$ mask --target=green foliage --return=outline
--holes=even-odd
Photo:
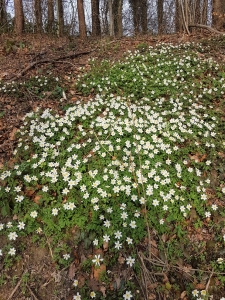
[[[61,87],[61,83],[59,82],[59,78],[48,75],[49,76],[38,76],[32,77],[28,80],[24,82],[16,82],[12,81],[11,83],[5,83],[2,81],[0,81],[0,94],[4,95],[6,94],[17,97],[28,96],[28,95],[34,97],[34,98],[43,99],[46,97],[48,98],[59,99],[62,97],[63,88]]]

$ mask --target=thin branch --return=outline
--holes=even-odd
[[[23,277],[23,275],[27,273],[27,270],[25,270],[21,277],[21,278],[18,282],[14,289],[10,295],[7,299],[7,300],[11,300],[13,296],[19,287],[22,281]]]
[[[211,273],[208,281],[205,289],[207,293],[210,283],[211,279],[214,273],[214,271],[213,269]]]
[[[26,286],[28,289],[31,295],[31,297],[32,295],[35,300],[39,300],[35,295],[31,289],[27,284]]]
[[[222,32],[215,29],[209,26],[201,24],[189,24],[188,28],[189,27],[196,27],[206,29],[210,31],[211,32],[223,35],[225,35],[225,32]]]
[[[14,81],[18,79],[24,75],[24,74],[35,66],[39,64],[50,63],[58,62],[65,59],[71,58],[71,59],[75,58],[79,56],[88,54],[94,51],[95,49],[87,51],[76,53],[75,53],[68,55],[62,56],[52,59],[43,59],[36,61],[35,61],[31,63],[19,73],[12,78],[11,80]]]

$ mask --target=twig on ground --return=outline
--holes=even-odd
[[[53,255],[50,243],[47,237],[46,238],[46,239],[49,249],[52,260],[53,259]]]
[[[79,56],[88,54],[94,51],[96,49],[91,50],[82,52],[81,52],[70,54],[71,55],[62,56],[52,59],[40,59],[42,60],[35,61],[31,63],[19,73],[12,78],[11,80],[13,81],[18,79],[24,75],[27,71],[31,69],[35,66],[39,64],[49,63],[53,63],[58,62],[65,59],[71,58],[71,59]]]
[[[11,300],[13,296],[19,287],[22,281],[23,275],[27,273],[27,270],[25,270],[21,277],[21,278],[18,282],[14,289],[10,295],[7,299],[7,300]]]
[[[28,289],[30,293],[33,297],[35,300],[39,300],[35,295],[31,289],[27,284],[26,286]]]
[[[205,289],[207,293],[210,283],[211,279],[214,273],[214,271],[213,269],[210,275],[209,279],[206,285],[206,288]]]

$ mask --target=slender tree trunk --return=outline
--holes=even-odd
[[[23,7],[22,0],[14,0],[15,19],[14,27],[15,33],[19,35],[23,33],[24,29],[24,18]]]
[[[6,26],[7,19],[6,10],[6,5],[5,0],[0,0],[0,25],[1,27]]]
[[[109,4],[108,0],[103,0],[103,9],[101,11],[102,15],[101,13],[102,25],[102,32],[107,35],[109,34],[109,23],[108,18],[109,8]]]
[[[42,11],[41,2],[43,1],[39,0],[35,0],[34,5],[35,20],[36,30],[37,33],[41,33],[42,31]]]
[[[118,30],[117,35],[118,37],[122,37],[123,35],[123,29],[122,16],[123,4],[123,0],[118,0],[118,4],[117,17]]]
[[[133,17],[133,21],[134,33],[135,35],[139,33],[140,31],[139,25],[140,25],[139,13],[138,4],[136,0],[130,0],[130,3],[132,11]]]
[[[142,34],[146,34],[148,30],[147,13],[147,8],[148,8],[147,4],[147,0],[142,0],[141,7],[141,22]]]
[[[64,31],[64,20],[63,5],[62,0],[56,0],[57,6],[57,13],[58,29],[58,35],[61,36],[63,35]]]
[[[95,36],[100,36],[101,34],[101,28],[99,14],[99,0],[91,0],[92,10],[92,35]]]
[[[79,25],[79,30],[80,36],[82,39],[86,39],[87,35],[86,34],[86,27],[84,11],[83,0],[77,0],[78,15]]]
[[[175,13],[175,28],[176,32],[181,32],[182,30],[182,13],[181,9],[180,2],[179,0],[176,0],[176,4],[174,5],[176,5],[175,10],[176,8]]]
[[[122,18],[122,9],[123,1],[121,0],[114,0],[113,3],[113,9],[112,7],[113,12],[114,28],[114,32],[115,36],[120,37],[121,37],[123,33]]]
[[[201,24],[202,22],[202,21],[201,14],[202,16],[201,9],[201,0],[196,0],[195,13],[195,24]]]
[[[213,0],[212,13],[212,23],[215,28],[219,30],[224,30],[225,26],[225,5],[224,0]]]
[[[158,33],[160,36],[163,32],[163,5],[164,0],[158,0],[157,6],[157,10],[158,24]]]
[[[54,19],[54,0],[48,0],[48,14],[47,29],[48,33],[52,33],[53,29]]]
[[[110,22],[109,26],[109,30],[110,36],[114,36],[114,18],[113,11],[112,0],[108,0],[109,16],[109,24]]]
[[[203,2],[202,11],[202,24],[203,24],[207,25],[208,15],[208,0],[204,0]]]

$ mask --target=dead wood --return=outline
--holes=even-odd
[[[225,35],[225,32],[222,32],[215,29],[209,26],[200,24],[189,24],[188,27],[194,27],[206,29],[210,31],[211,32],[223,35]]]
[[[63,60],[66,59],[70,58],[71,59],[78,57],[82,55],[85,55],[90,53],[94,51],[96,49],[91,50],[82,52],[75,53],[63,56],[58,57],[51,59],[43,59],[35,61],[31,63],[25,68],[20,72],[12,78],[10,79],[13,81],[17,80],[24,75],[24,74],[35,66],[39,64],[52,63],[58,62],[59,63],[63,63]]]

